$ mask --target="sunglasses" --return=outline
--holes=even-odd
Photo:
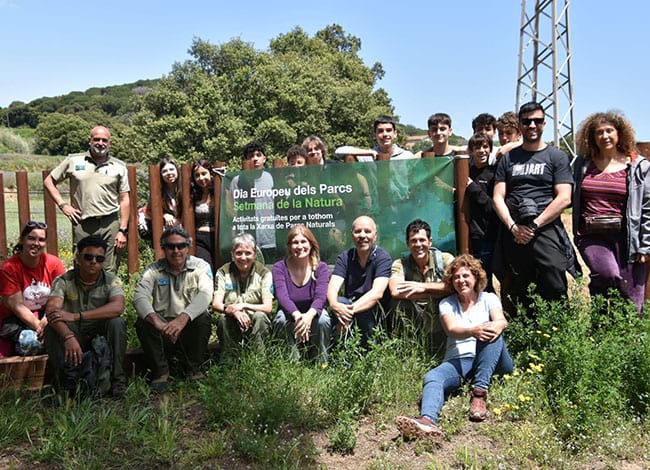
[[[544,123],[545,119],[546,118],[521,118],[521,122],[524,126],[528,126],[533,122],[538,126]]]
[[[105,261],[106,257],[103,255],[94,255],[89,253],[85,253],[81,255],[84,260],[89,262],[95,260],[99,263],[103,263]]]
[[[189,247],[189,243],[185,242],[180,242],[182,243],[166,243],[162,246],[165,248],[173,251],[174,249],[182,250]]]
[[[46,230],[48,226],[47,225],[47,224],[43,222],[39,222],[31,220],[27,222],[26,227],[32,229],[36,228],[37,229]]]

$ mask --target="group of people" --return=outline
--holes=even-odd
[[[166,390],[174,363],[187,378],[201,377],[213,321],[209,306],[217,313],[217,332],[225,353],[233,352],[245,339],[261,349],[273,329],[286,340],[293,358],[305,354],[320,363],[327,363],[333,340],[345,341],[357,329],[364,349],[379,325],[398,332],[400,324],[411,323],[426,341],[428,351],[444,358],[439,366],[426,373],[420,417],[397,417],[396,424],[405,437],[439,436],[438,420],[446,394],[471,377],[470,419],[481,421],[486,417],[486,395],[493,374],[511,372],[513,365],[502,335],[507,323],[500,298],[492,291],[492,272],[501,280],[501,296],[511,317],[527,295],[531,282],[547,301],[567,295],[566,272],[577,273],[576,257],[559,215],[573,203],[574,241],[590,270],[590,293],[599,295],[614,287],[642,311],[645,296],[646,262],[650,253],[650,182],[646,181],[650,163],[636,153],[633,127],[619,113],[596,113],[585,120],[577,133],[578,157],[572,175],[569,156],[543,142],[545,117],[542,105],[532,102],[498,118],[482,113],[473,122],[474,133],[467,146],[472,162],[466,190],[471,206],[471,255],[453,256],[434,247],[429,223],[416,218],[404,230],[408,254],[395,260],[377,244],[377,228],[371,216],[358,214],[349,231],[354,246],[338,254],[332,273],[320,258],[320,245],[314,233],[304,225],[294,225],[287,235],[286,258],[275,262],[270,270],[258,260],[268,246],[262,234],[242,233],[232,238],[231,261],[217,268],[214,253],[214,167],[205,159],[192,164],[192,188],[196,225],[193,237],[182,226],[178,166],[170,158],[160,161],[164,226],[161,242],[165,256],[145,269],[134,294],[137,334],[150,364],[152,388]],[[129,188],[124,164],[107,154],[111,141],[109,129],[99,126],[91,131],[89,154],[69,157],[45,179],[45,186],[61,210],[74,223],[75,266],[66,273],[59,259],[44,252],[48,226],[30,221],[22,230],[16,254],[0,268],[0,355],[11,355],[14,347],[30,348],[29,338],[18,337],[17,330],[30,330],[43,341],[61,383],[69,369],[82,366],[94,336],[105,335],[110,350],[112,394],[123,396],[127,382],[122,365],[126,346],[126,325],[123,319],[124,295],[119,278],[114,275],[116,256],[128,237]],[[344,147],[335,152],[360,161],[383,154],[395,159],[441,156],[451,158],[464,150],[450,147],[451,119],[446,113],[433,114],[428,123],[432,147],[416,155],[395,145],[397,130],[393,119],[380,116],[373,125],[377,148]],[[326,164],[324,142],[312,135],[300,147],[289,149],[289,164]],[[244,148],[244,157],[255,176],[232,184],[264,185],[265,150],[255,141]],[[65,203],[55,185],[69,177],[72,204]],[[501,146],[495,149],[492,138],[498,129]],[[194,242],[197,256],[188,254]]]

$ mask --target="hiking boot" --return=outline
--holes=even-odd
[[[119,382],[115,382],[112,384],[111,391],[112,397],[115,398],[120,399],[124,397],[126,393],[127,387],[126,383],[121,381]]]
[[[471,393],[469,416],[469,420],[480,422],[485,420],[487,416],[487,408],[486,404],[487,390],[482,389],[478,388],[474,388]]]
[[[398,416],[395,420],[396,425],[400,433],[405,437],[410,439],[438,437],[443,435],[442,431],[433,420],[425,416],[421,416],[417,418],[413,418],[405,416]]]

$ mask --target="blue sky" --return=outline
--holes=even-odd
[[[510,0],[441,2],[428,0],[389,2],[322,0],[318,2],[280,0],[274,2],[199,0],[169,1],[0,0],[0,106],[8,106],[13,100],[28,101],[43,96],[55,96],[92,87],[122,84],[145,78],[157,78],[169,72],[174,62],[186,60],[193,36],[220,44],[238,36],[261,50],[267,48],[270,39],[299,25],[311,34],[334,22],[362,40],[361,55],[368,66],[381,61],[386,74],[379,85],[388,91],[401,122],[426,127],[426,118],[435,111],[452,114],[454,132],[469,138],[473,116],[486,111],[497,116],[515,106],[521,3]],[[576,125],[591,112],[620,108],[635,126],[639,141],[650,141],[650,114],[647,23],[650,16],[650,2],[638,0],[605,1],[587,0],[571,2],[571,45]],[[544,137],[552,139],[552,131],[548,126]]]

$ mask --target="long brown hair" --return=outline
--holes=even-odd
[[[301,224],[299,224],[292,227],[288,234],[287,241],[287,248],[290,250],[290,246],[293,239],[299,235],[303,235],[310,243],[311,247],[309,255],[310,259],[310,263],[312,267],[312,270],[315,274],[320,258],[320,246],[314,234],[309,228]],[[290,251],[289,251],[287,256],[291,256]]]

